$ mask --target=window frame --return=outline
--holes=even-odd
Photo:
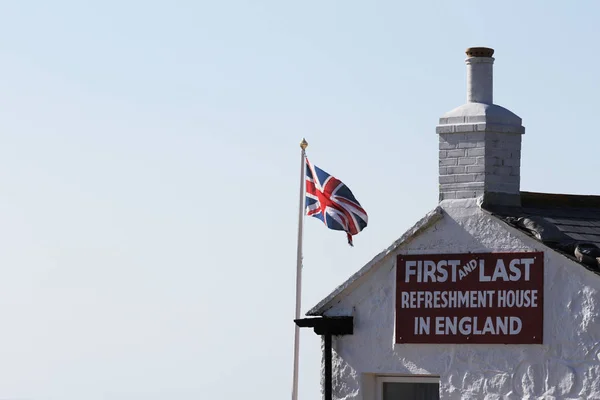
[[[422,375],[405,375],[401,376],[376,376],[376,393],[375,400],[383,400],[383,383],[389,382],[394,383],[435,383],[440,385],[440,376]]]

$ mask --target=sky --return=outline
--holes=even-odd
[[[518,1],[199,1],[14,1],[0,1],[0,400],[42,400],[285,399],[291,396],[300,143],[306,136],[310,161],[347,183],[369,214],[369,226],[354,238],[355,248],[348,247],[344,233],[328,230],[314,217],[305,222],[302,310],[307,311],[437,205],[437,118],[466,101],[464,50],[472,45],[495,48],[495,102],[524,118],[521,190],[561,193],[600,194],[597,178],[600,169],[598,119],[600,2]],[[316,399],[320,392],[320,338],[310,330],[301,331],[300,399]]]

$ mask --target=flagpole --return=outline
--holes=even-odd
[[[300,319],[301,315],[301,292],[302,270],[302,252],[303,226],[305,201],[304,197],[305,181],[305,150],[308,144],[304,138],[300,143],[301,151],[301,164],[299,206],[298,229],[297,258],[296,283],[296,300],[295,319]],[[294,358],[293,377],[292,400],[298,400],[298,377],[299,355],[299,347],[300,333],[299,326],[295,324]]]

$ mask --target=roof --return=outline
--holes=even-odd
[[[343,292],[349,292],[355,287],[372,272],[374,267],[383,259],[394,252],[398,247],[410,240],[442,218],[443,214],[443,209],[439,206],[427,214],[390,246],[378,254],[362,268],[354,274],[338,287],[324,299],[306,313],[307,316],[319,316],[325,311],[330,308],[330,303]]]
[[[483,205],[484,209],[514,227],[522,231],[551,248],[578,262],[594,272],[600,275],[600,196],[575,195],[521,192],[521,207],[516,207]]]

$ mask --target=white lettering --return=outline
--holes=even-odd
[[[436,335],[444,335],[444,321],[445,317],[436,317]]]
[[[416,261],[406,261],[405,264],[405,283],[408,283],[410,280],[410,276],[412,275],[416,275],[416,271],[413,269],[412,268],[416,266]]]
[[[506,268],[502,259],[498,259],[494,273],[492,277],[492,281],[496,281],[498,278],[502,278],[502,280],[507,281],[509,280],[507,273]]]
[[[460,264],[460,260],[449,260],[448,263],[452,268],[452,282],[457,282],[456,273],[457,268]]]
[[[523,307],[530,307],[531,303],[531,299],[530,296],[531,294],[529,290],[525,290],[523,294]]]
[[[477,305],[477,307],[481,308],[483,307],[484,309],[487,305],[486,301],[487,299],[487,292],[485,291],[480,291],[476,293],[478,294],[477,299],[478,300]]]
[[[477,325],[478,317],[473,317],[473,334],[476,335],[480,335],[482,334],[481,330],[478,329]]]
[[[456,335],[457,331],[457,317],[446,317],[445,326],[445,334],[447,335],[450,333],[454,335]]]
[[[510,317],[510,335],[516,335],[521,332],[522,324],[521,319],[517,317]]]
[[[458,317],[443,317],[439,316],[435,318],[435,335],[455,335],[458,333],[462,335],[516,335],[520,333],[522,329],[522,322],[520,318],[516,317],[487,317],[480,323],[479,317],[472,317],[466,316],[459,319]],[[428,334],[430,327],[429,317],[425,318],[419,317],[419,321],[415,323],[415,332],[417,332],[417,323],[419,334]]]
[[[468,292],[458,292],[458,307],[468,307],[469,301],[469,299]]]
[[[507,291],[506,298],[506,303],[507,307],[514,307],[515,305],[516,296],[514,291],[510,290],[512,291]]]
[[[479,266],[479,278],[480,282],[487,282],[491,280],[490,276],[485,275],[485,261],[482,259],[480,259]]]
[[[510,261],[509,268],[511,272],[510,278],[511,281],[518,281],[521,277],[521,272],[520,268],[516,267],[519,265],[520,260],[518,259],[514,259]]]
[[[496,317],[497,333],[498,334],[500,334],[500,331],[502,331],[502,334],[506,335],[507,333],[508,321],[508,317]]]
[[[436,264],[433,261],[427,260],[425,261],[424,262],[424,282],[428,282],[429,277],[430,278],[432,282],[436,282],[435,272],[436,268]]]
[[[486,291],[488,295],[488,303],[491,308],[493,303],[494,298],[494,294],[497,293],[493,290],[489,290],[487,291]]]
[[[475,260],[470,260],[468,264],[467,263],[468,271],[469,273],[473,271],[477,266],[477,261]]]
[[[493,335],[497,334],[496,333],[494,329],[494,326],[491,317],[487,317],[485,322],[484,327],[482,331],[482,334],[490,333]]]
[[[429,335],[430,333],[430,317],[418,317],[419,319],[419,335],[424,334]]]
[[[409,298],[410,296],[408,292],[402,292],[402,308],[410,308],[409,305]]]
[[[445,260],[442,260],[438,262],[437,267],[438,274],[440,274],[437,279],[438,282],[446,282],[448,277],[448,272],[445,268],[449,265],[448,264]]]
[[[470,307],[473,308],[477,308],[478,304],[477,303],[477,291],[470,291],[469,296],[470,294]]]
[[[498,291],[498,307],[505,307],[506,299],[506,291]]]
[[[451,291],[448,296],[449,298],[449,308],[456,308],[457,306],[457,301],[458,293],[460,292],[455,291]]]
[[[470,335],[471,333],[471,321],[469,317],[462,317],[459,323],[459,330],[461,334],[466,335]]]
[[[421,291],[418,291],[417,294],[417,303],[418,303],[417,307],[419,308],[421,304],[422,304],[424,300],[425,292]]]
[[[433,308],[432,304],[432,300],[433,296],[432,292],[427,291],[426,293],[425,291],[425,308]]]
[[[524,276],[525,281],[529,281],[530,279],[530,266],[534,263],[534,259],[532,258],[523,258],[525,259],[521,259],[521,264],[523,264],[525,268],[525,278]]]

